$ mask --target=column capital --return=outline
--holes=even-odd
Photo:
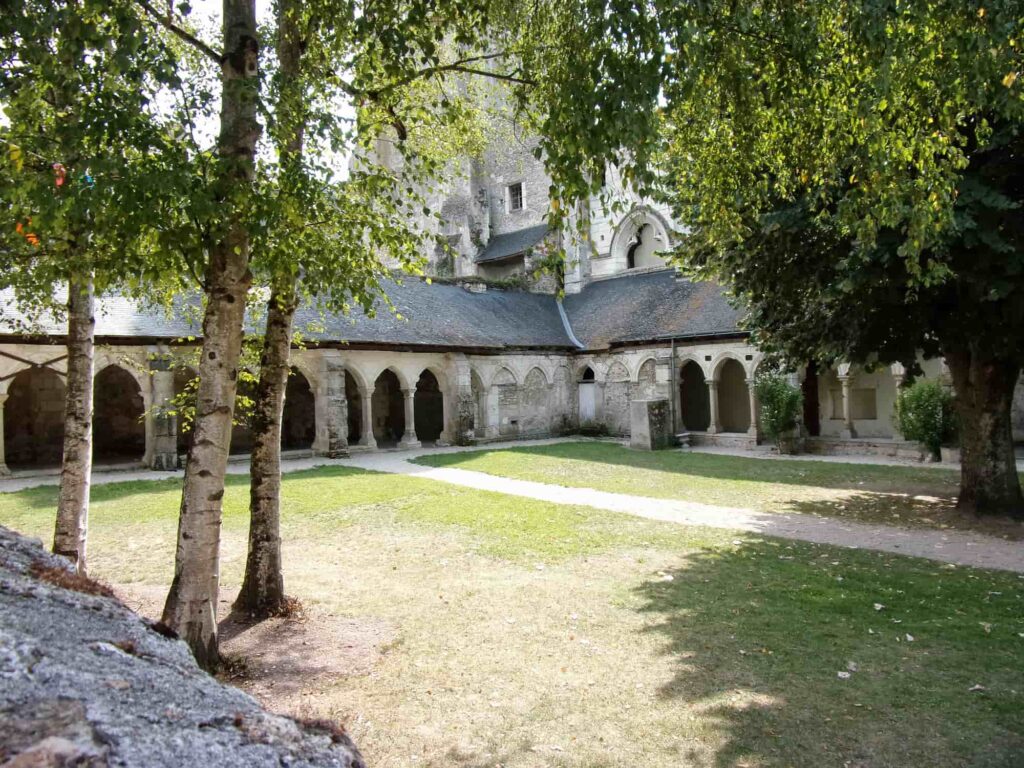
[[[415,396],[416,390],[416,386],[406,388],[402,388],[401,390],[405,398],[411,398]]]

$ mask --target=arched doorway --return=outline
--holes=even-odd
[[[750,401],[744,368],[737,360],[729,358],[720,367],[718,390],[719,421],[722,432],[743,433],[747,432],[750,426]]]
[[[179,457],[187,454],[192,441],[192,418],[186,419],[183,412],[186,409],[194,409],[196,392],[198,385],[198,373],[187,367],[179,367],[174,370],[174,383],[175,403],[177,410],[177,450]]]
[[[471,391],[474,403],[474,413],[473,432],[475,437],[482,438],[486,436],[487,418],[487,399],[486,390],[481,379],[475,370],[471,370]]]
[[[540,368],[534,367],[528,373],[523,382],[521,430],[522,434],[546,434],[550,429],[550,389],[545,375]]]
[[[124,369],[111,364],[99,372],[94,379],[93,450],[93,463],[112,463],[142,460],[145,452],[145,426],[143,421],[144,403],[140,388],[135,378]]]
[[[238,379],[236,387],[236,397],[229,453],[233,455],[242,455],[252,453],[253,439],[250,420],[256,392],[256,381],[250,376]]]
[[[377,377],[372,397],[373,433],[378,446],[383,447],[392,447],[398,444],[405,432],[404,404],[400,381],[395,373],[390,369],[386,369]]]
[[[578,417],[580,425],[595,421],[596,412],[595,405],[595,375],[593,370],[588,365],[583,372],[578,387]]]
[[[696,361],[690,360],[681,368],[679,385],[681,418],[684,429],[688,431],[706,431],[710,425],[710,402],[709,391],[703,371]]]
[[[422,444],[436,443],[444,429],[444,411],[443,394],[436,376],[429,370],[424,370],[419,377],[416,387],[414,398],[415,430],[418,439]]]
[[[312,448],[316,435],[315,398],[309,383],[305,376],[296,368],[292,368],[287,383],[282,419],[281,446],[282,450],[304,450]]]
[[[346,369],[345,374],[345,388],[347,404],[348,441],[349,446],[360,444],[363,433],[363,398],[357,382],[353,376]]]
[[[6,462],[10,470],[60,466],[63,450],[65,387],[63,381],[57,373],[47,367],[32,367],[17,373],[9,386],[4,415],[4,442]]]

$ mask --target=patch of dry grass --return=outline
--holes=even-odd
[[[238,682],[279,712],[341,723],[376,767],[441,766],[461,768],[749,766],[1011,766],[1024,749],[1024,580],[1015,575],[944,567],[930,562],[696,529],[445,486],[423,480],[332,469],[286,476],[284,518],[286,589],[306,606],[305,617],[235,627],[224,647],[242,658]],[[91,567],[143,611],[158,612],[171,574],[177,497],[170,486],[134,484],[120,490],[107,486],[92,508]],[[229,487],[224,527],[223,608],[239,588],[245,548],[244,485]],[[44,491],[0,497],[0,521],[34,534],[52,524]],[[852,660],[858,668],[847,680],[837,677]]]

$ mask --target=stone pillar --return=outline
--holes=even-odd
[[[712,378],[709,378],[704,381],[707,384],[709,396],[709,410],[710,416],[707,434],[715,434],[720,431],[718,413],[718,393],[717,389],[718,381]]]
[[[890,369],[894,380],[895,388],[895,397],[893,410],[890,415],[890,419],[892,426],[894,440],[903,440],[904,438],[899,428],[896,418],[896,403],[898,400],[900,390],[904,383],[906,378],[906,369],[902,364],[894,363]]]
[[[316,392],[316,403],[315,412],[317,420],[314,453],[332,458],[348,457],[348,405],[345,384],[345,365],[339,355],[326,354],[321,360],[320,376]]]
[[[851,398],[853,379],[852,375],[848,374],[838,376],[842,389],[844,426],[839,435],[844,438],[851,439],[856,437],[856,432],[852,417],[852,407]]]
[[[750,424],[747,435],[754,437],[756,443],[760,435],[757,409],[758,405],[753,378],[748,378],[746,381],[748,392],[750,416]]]
[[[594,401],[595,421],[599,424],[604,424],[605,420],[605,391],[606,383],[603,381],[594,381]]]
[[[415,387],[411,388],[401,389],[404,397],[405,425],[405,431],[402,438],[399,443],[399,447],[406,449],[418,448],[422,445],[418,440],[415,430]]]
[[[500,436],[500,393],[498,387],[492,386],[487,390],[486,399],[486,412],[487,418],[485,432],[486,437],[491,438],[496,438]]]
[[[476,425],[476,404],[472,390],[472,372],[468,361],[464,354],[458,353],[453,356],[453,374],[452,379],[454,390],[452,397],[454,414],[446,420],[445,431],[442,435],[442,440],[459,445],[471,445],[475,439],[475,429],[484,425]],[[449,422],[451,427],[449,432]]]
[[[362,413],[362,435],[360,441],[360,445],[371,449],[376,449],[377,447],[373,429],[373,419],[372,404],[373,390],[369,388],[365,390],[361,391]]]
[[[4,416],[5,404],[9,394],[5,393],[0,393],[0,475],[6,475],[10,473],[5,461],[4,436]]]
[[[178,469],[177,441],[178,421],[173,405],[174,391],[174,374],[171,368],[171,361],[165,356],[154,356],[149,362],[151,385],[151,407],[148,411],[152,414],[151,443],[146,449],[152,469],[171,471]]]

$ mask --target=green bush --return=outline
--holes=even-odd
[[[798,388],[790,384],[783,375],[776,373],[767,373],[757,376],[755,383],[755,391],[760,407],[761,425],[766,435],[777,443],[797,426],[802,407],[802,393]]]
[[[898,395],[896,409],[896,422],[899,430],[906,439],[921,443],[937,459],[940,455],[940,447],[955,437],[955,420],[952,394],[937,382],[924,380],[901,389]]]

